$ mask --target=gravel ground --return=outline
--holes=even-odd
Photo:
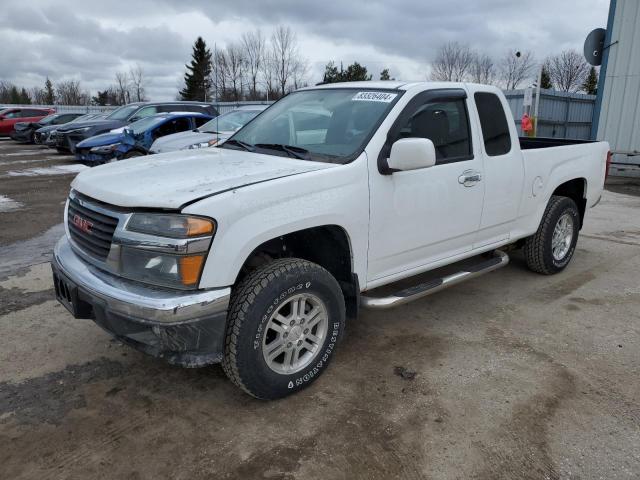
[[[347,326],[347,333],[330,368],[311,388],[284,400],[268,403],[251,399],[229,383],[218,366],[195,370],[175,368],[120,345],[90,321],[76,320],[54,301],[47,258],[55,239],[62,234],[62,206],[75,170],[72,158],[58,155],[52,150],[0,141],[0,446],[0,479],[159,479],[260,478],[281,479],[636,479],[640,477],[640,203],[638,188],[625,179],[622,193],[606,192],[600,205],[589,213],[572,264],[561,274],[547,278],[528,272],[517,252],[508,267],[412,304],[383,312],[366,311]]]

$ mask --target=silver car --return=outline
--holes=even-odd
[[[164,153],[179,150],[205,148],[220,145],[252,119],[269,106],[267,105],[246,105],[229,112],[220,115],[192,131],[173,134],[160,138],[153,143],[150,149],[149,153]]]

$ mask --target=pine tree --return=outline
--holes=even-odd
[[[541,83],[540,88],[545,89],[551,89],[553,88],[551,82],[549,74],[545,66],[542,67],[541,78]]]
[[[390,69],[386,68],[382,70],[380,74],[380,80],[389,80],[391,79],[390,76],[389,70]]]
[[[47,105],[53,105],[55,102],[55,93],[53,85],[49,78],[47,76],[45,83],[45,94],[44,98]]]
[[[192,100],[205,101],[211,98],[210,92],[211,84],[212,58],[212,54],[202,37],[198,37],[193,47],[192,59],[189,65],[185,65],[187,70],[184,76],[185,87],[180,92],[180,96],[182,100]]]
[[[594,66],[592,66],[586,79],[582,86],[582,88],[587,94],[594,95],[597,93],[598,81],[598,75]]]
[[[344,72],[342,81],[350,82],[351,81],[367,81],[372,79],[372,75],[368,75],[367,68],[361,65],[357,62],[355,62],[348,66]]]
[[[24,104],[26,105],[31,104],[31,99],[27,90],[23,87],[20,92],[20,104]]]
[[[341,66],[340,72],[334,62],[330,61],[325,67],[325,72],[323,76],[323,83],[333,83],[342,81],[341,78],[342,66]]]

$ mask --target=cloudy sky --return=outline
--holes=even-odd
[[[147,76],[147,94],[154,100],[173,99],[181,84],[193,41],[199,34],[211,45],[221,46],[239,39],[242,32],[260,28],[267,36],[276,24],[288,25],[296,32],[301,53],[310,63],[310,83],[320,81],[325,64],[331,60],[347,64],[357,60],[376,75],[385,67],[390,68],[393,77],[409,80],[424,80],[429,72],[428,64],[438,46],[452,40],[467,43],[495,57],[499,57],[509,48],[534,51],[538,59],[566,48],[575,48],[581,51],[584,38],[593,28],[606,26],[609,0],[446,0],[400,0],[383,2],[350,0],[326,0],[309,2],[304,0],[181,0],[103,0],[3,0],[0,12],[0,79],[29,87],[42,84],[47,75],[53,80],[77,79],[93,93],[110,85],[116,71],[139,63]]]

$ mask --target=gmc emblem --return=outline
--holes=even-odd
[[[93,223],[83,218],[76,214],[75,213],[72,219],[72,223],[80,230],[88,234],[91,234],[91,230],[93,226]]]

